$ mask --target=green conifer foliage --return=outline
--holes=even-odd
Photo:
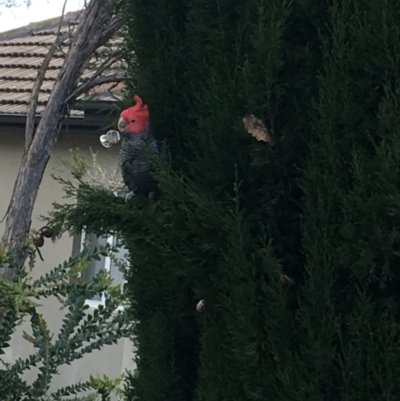
[[[78,207],[61,206],[52,217],[67,229],[86,226],[97,232],[119,232],[131,254],[131,267],[128,280],[132,319],[136,321],[134,337],[137,344],[137,369],[127,381],[128,399],[142,401],[170,400],[187,401],[275,400],[284,401],[399,400],[399,372],[398,263],[400,198],[399,181],[400,143],[398,111],[399,85],[400,3],[392,1],[330,0],[253,0],[227,1],[195,0],[155,1],[127,0],[128,22],[126,52],[129,65],[130,92],[142,94],[150,106],[155,134],[160,139],[166,138],[171,147],[172,165],[157,173],[163,193],[160,200],[147,206],[138,200],[129,204],[105,191],[81,188],[74,193],[82,199]],[[243,118],[250,113],[263,121],[275,143],[257,141],[243,127]],[[197,313],[195,304],[204,299],[204,310]]]
[[[360,1],[335,2],[331,10],[332,28],[324,43],[324,68],[319,80],[320,96],[314,110],[312,148],[311,157],[304,176],[304,246],[307,253],[307,280],[301,295],[301,309],[298,316],[304,333],[304,347],[299,355],[305,364],[302,397],[311,394],[332,399],[398,399],[400,389],[397,382],[399,354],[398,292],[396,288],[399,278],[396,266],[398,262],[399,233],[397,213],[393,211],[393,199],[398,197],[399,133],[397,106],[399,60],[396,51],[399,44],[399,5],[391,2],[365,4]]]

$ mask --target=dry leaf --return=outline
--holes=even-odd
[[[258,141],[262,141],[273,144],[273,138],[270,132],[262,120],[255,117],[254,115],[250,114],[251,115],[246,115],[243,119],[244,128],[246,129],[248,133],[254,137]]]

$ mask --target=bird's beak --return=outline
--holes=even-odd
[[[121,117],[118,122],[118,130],[120,131],[124,131],[127,125],[126,121]]]

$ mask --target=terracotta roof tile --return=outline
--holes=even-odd
[[[32,87],[32,80],[15,80],[15,78],[6,78],[0,76],[0,92],[5,91],[31,91]],[[48,80],[43,83],[41,90],[43,92],[51,91],[54,85],[54,81]]]
[[[55,40],[59,22],[57,18],[19,29],[0,34],[0,114],[26,114],[32,88],[39,69],[50,47]],[[43,111],[64,60],[65,55],[69,43],[64,43],[64,47],[57,51],[51,61],[44,80],[39,97],[37,112],[40,116]],[[117,93],[125,86],[121,84],[107,84],[91,89],[87,95],[95,95],[100,101],[116,99],[108,92],[111,90]],[[104,49],[98,49],[98,54],[92,58],[82,76],[82,80],[90,78],[95,69],[102,61],[101,53]],[[78,13],[69,13],[64,18],[61,32],[72,32],[77,24]],[[113,66],[109,73],[122,72],[122,64]],[[72,110],[70,114],[76,116],[84,114],[79,110]]]

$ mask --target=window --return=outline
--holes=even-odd
[[[88,269],[81,273],[81,276],[86,279],[90,279],[94,277],[102,270],[108,271],[113,282],[113,285],[124,285],[126,281],[123,274],[119,269],[119,268],[110,257],[100,256],[100,260],[96,260],[92,259]],[[88,240],[90,247],[101,245],[105,246],[107,243],[114,247],[117,246],[117,240],[115,236],[103,237],[99,237],[94,234],[90,234],[83,232],[78,237],[80,238],[74,238],[74,246],[75,250],[82,250],[86,240]],[[90,307],[95,308],[102,304],[104,305],[107,295],[106,293],[96,295],[92,298],[88,298],[85,303]],[[124,261],[126,260],[127,250],[121,246],[115,255],[117,259]]]

